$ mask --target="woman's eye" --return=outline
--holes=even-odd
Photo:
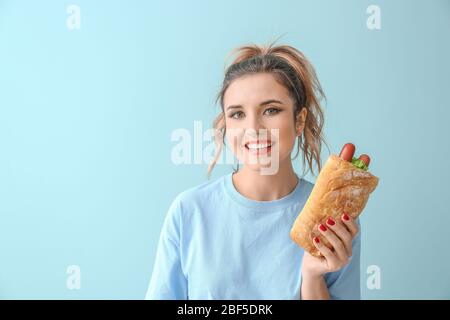
[[[269,108],[267,109],[266,109],[264,113],[267,114],[271,115],[276,114],[280,111],[280,109],[274,108]]]
[[[236,111],[238,112],[233,113],[228,117],[236,119],[240,118],[243,113],[240,111]]]

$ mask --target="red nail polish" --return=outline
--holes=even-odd
[[[349,221],[350,219],[348,214],[344,213],[343,215],[343,219],[346,221]]]
[[[321,242],[320,241],[319,237],[314,237],[314,241],[317,243]]]
[[[322,223],[321,225],[320,223],[319,228],[321,231],[327,231],[326,225],[325,227]]]
[[[335,221],[330,217],[328,218],[326,223],[331,226],[335,225]]]

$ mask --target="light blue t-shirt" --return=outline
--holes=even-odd
[[[294,222],[304,205],[313,187],[312,183],[300,178],[294,190],[283,198],[272,201],[257,201],[246,198],[237,191],[232,181],[232,172],[215,180],[209,181],[181,193],[174,199],[165,218],[159,240],[152,275],[145,299],[248,299],[263,300],[272,299],[279,300],[300,299],[301,273],[301,264],[304,250],[291,240],[289,233]],[[353,239],[353,255],[347,265],[339,271],[325,274],[325,279],[332,299],[360,299],[360,246],[361,232]]]

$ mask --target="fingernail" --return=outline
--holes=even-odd
[[[343,214],[343,218],[345,221],[349,221],[350,219],[349,215],[345,213]]]
[[[320,223],[319,228],[321,231],[327,231],[326,225],[325,227],[322,223],[321,225]]]
[[[317,237],[314,237],[314,241],[317,243],[321,242],[320,241],[319,237],[315,236]]]
[[[330,217],[328,218],[326,223],[331,226],[335,225],[335,221]]]

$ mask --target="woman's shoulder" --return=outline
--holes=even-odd
[[[228,176],[226,175],[210,180],[201,183],[197,185],[184,190],[178,193],[174,200],[175,203],[184,204],[197,203],[200,201],[211,200],[217,197],[222,193],[224,180]]]

